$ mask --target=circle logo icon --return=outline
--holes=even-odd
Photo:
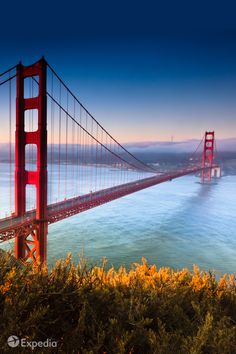
[[[11,347],[17,347],[19,345],[20,341],[18,337],[14,335],[10,336],[7,340],[8,345]]]

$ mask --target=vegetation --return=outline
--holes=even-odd
[[[158,268],[148,265],[144,258],[140,264],[134,264],[129,272],[123,266],[118,270],[111,268],[106,271],[105,262],[100,266],[89,267],[87,261],[82,258],[77,266],[73,264],[69,255],[66,260],[57,262],[51,270],[44,268],[35,269],[30,266],[24,267],[13,265],[9,254],[0,259],[0,351],[4,353],[32,352],[31,348],[8,348],[7,338],[13,334],[31,341],[41,341],[49,338],[58,341],[58,348],[35,348],[34,353],[115,353],[138,353],[142,354],[155,353],[165,354],[236,353],[236,294],[235,277],[228,274],[217,280],[214,274],[200,271],[196,266],[190,271],[186,269],[175,271],[168,268]]]

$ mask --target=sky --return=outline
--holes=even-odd
[[[88,109],[109,132],[121,142],[164,141],[176,141],[201,138],[205,130],[215,130],[217,138],[236,138],[236,33],[235,10],[231,1],[219,2],[166,2],[160,6],[158,2],[90,2],[86,4],[78,2],[48,3],[41,1],[39,7],[30,2],[3,5],[0,28],[1,47],[0,52],[0,72],[22,60],[23,64],[28,65],[36,61],[43,55]]]

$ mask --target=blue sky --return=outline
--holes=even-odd
[[[236,137],[236,29],[233,2],[219,2],[209,3],[201,1],[197,3],[170,3],[160,6],[157,2],[133,3],[90,3],[84,6],[80,2],[52,3],[48,4],[41,2],[37,9],[32,3],[18,3],[14,5],[14,13],[6,4],[2,11],[8,15],[3,17],[0,27],[1,47],[0,72],[13,65],[21,59],[25,65],[35,61],[43,54],[50,63],[97,119],[121,142],[168,140],[173,136],[176,141],[202,137],[204,131],[214,129],[219,138]]]

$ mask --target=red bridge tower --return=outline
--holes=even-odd
[[[17,86],[16,109],[16,133],[15,168],[15,215],[25,221],[26,203],[26,185],[28,184],[36,186],[36,210],[35,221],[24,225],[17,232],[15,240],[15,257],[24,260],[31,260],[35,263],[46,262],[46,240],[48,231],[47,210],[47,108],[46,85],[46,62],[44,58],[32,65],[25,67],[20,63],[17,67]],[[37,171],[26,171],[25,166],[25,148],[27,144],[35,144],[37,147]],[[38,96],[30,98],[24,98],[24,79],[28,77],[37,77],[39,85],[38,92]],[[25,132],[25,111],[35,109],[38,111],[38,127],[35,132]]]
[[[202,171],[202,183],[209,182],[211,181],[212,173],[212,169],[214,153],[215,137],[214,131],[212,132],[206,132],[205,135],[204,147],[203,151],[202,160],[202,166],[203,170]]]

